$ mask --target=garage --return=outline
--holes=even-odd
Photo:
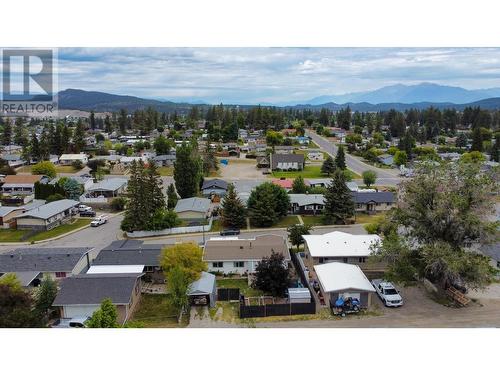
[[[214,307],[216,300],[216,280],[215,275],[206,272],[202,272],[201,277],[190,285],[188,294],[189,298],[190,304],[196,306],[207,306]]]

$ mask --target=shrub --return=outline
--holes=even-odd
[[[81,170],[84,166],[81,160],[76,160],[71,163],[72,167],[76,170]]]
[[[48,161],[42,161],[32,166],[32,174],[35,175],[45,175],[51,178],[55,178],[57,174],[56,171],[54,164]]]
[[[117,197],[113,199],[110,204],[112,209],[116,211],[121,211],[125,209],[125,204],[126,206],[127,201],[125,198],[121,197]]]
[[[48,203],[60,200],[65,199],[65,198],[62,194],[56,193],[47,197],[46,202],[47,200],[47,204]]]

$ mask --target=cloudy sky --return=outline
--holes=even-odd
[[[319,96],[370,90],[397,83],[412,84],[427,82],[463,87],[469,89],[500,87],[500,49],[490,48],[411,48],[407,49],[395,48],[117,48],[113,49],[91,48],[59,49],[59,90],[73,88],[177,101],[203,101],[209,103],[285,103],[310,99]]]

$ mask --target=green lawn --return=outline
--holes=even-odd
[[[250,297],[261,296],[265,294],[258,289],[254,289],[248,286],[248,282],[246,278],[228,278],[224,279],[217,279],[217,288],[240,288],[240,294],[242,294],[246,297]]]
[[[381,218],[382,218],[386,215],[384,213],[380,213],[372,215],[365,214],[361,213],[356,213],[356,224],[365,224],[374,222]]]
[[[135,326],[148,328],[171,327],[179,327],[177,319],[178,313],[177,309],[173,307],[168,296],[163,294],[142,294],[141,299],[131,321],[128,323],[132,326]]]
[[[213,220],[212,222],[212,226],[210,232],[220,232],[223,228],[221,224],[220,220]]]
[[[61,225],[52,229],[48,231],[40,232],[28,238],[26,241],[39,241],[55,237],[66,233],[85,226],[90,224],[91,219],[76,219],[74,222],[66,224]]]
[[[78,171],[70,165],[57,165],[55,166],[57,174],[58,173],[73,173]]]
[[[323,217],[322,215],[310,216],[301,215],[302,221],[303,219],[304,224],[308,224],[313,226],[317,226],[324,225],[322,221]]]
[[[276,171],[272,172],[272,177],[277,178],[296,178],[301,175],[304,179],[325,178],[327,177],[321,173],[321,165],[306,165],[302,171]],[[346,170],[345,172],[347,180],[357,179],[361,179],[362,177],[354,172],[350,170]]]
[[[158,171],[161,176],[172,176],[173,174],[173,167],[168,167],[164,166],[166,167],[160,167],[159,166]]]
[[[28,232],[24,230],[6,229],[1,229],[0,232],[0,242],[20,242],[22,241],[22,237]]]

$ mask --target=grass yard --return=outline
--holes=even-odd
[[[8,229],[1,229],[0,232],[0,242],[20,242],[22,241],[22,237],[28,232],[24,230]]]
[[[310,216],[301,215],[302,221],[303,219],[304,224],[308,224],[314,226],[319,226],[324,225],[322,221],[323,217],[322,215]]]
[[[168,295],[160,294],[143,294],[131,321],[128,323],[133,326],[149,328],[172,327],[179,327],[177,319],[178,313],[176,308],[171,305]]]
[[[158,171],[161,176],[173,176],[173,171],[174,171],[173,167],[168,167],[164,166],[166,167],[160,167],[159,166]]]
[[[374,222],[384,217],[385,215],[384,213],[380,213],[372,215],[370,215],[362,213],[356,213],[356,224],[365,224]]]
[[[254,289],[248,286],[248,282],[246,278],[228,278],[224,279],[217,279],[217,288],[239,288],[241,293],[246,297],[250,297],[263,296],[264,294],[263,292],[257,289]]]
[[[66,224],[61,225],[52,229],[48,231],[40,232],[28,238],[27,241],[39,241],[55,237],[85,226],[90,224],[91,219],[76,219],[74,222]]]
[[[74,173],[78,171],[70,165],[57,165],[55,166],[57,174],[58,173]]]
[[[302,171],[276,171],[272,172],[272,177],[277,178],[296,178],[301,175],[304,179],[327,178],[326,176],[321,173],[321,165],[306,165]],[[347,180],[360,179],[363,177],[350,170],[346,170],[345,172]]]
[[[212,226],[210,232],[220,232],[223,228],[220,220],[213,220],[212,222]]]
[[[299,224],[299,220],[297,216],[295,215],[289,215],[284,217],[280,220],[274,225],[273,224],[272,228],[285,228],[292,225],[297,224]]]

